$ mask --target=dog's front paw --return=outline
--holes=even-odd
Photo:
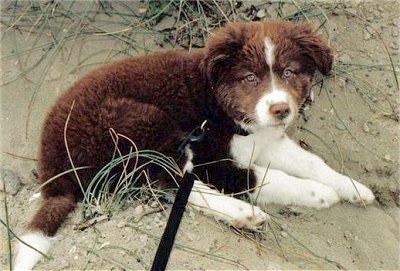
[[[328,208],[333,205],[337,203],[340,199],[338,195],[335,190],[328,186],[317,183],[311,183],[308,187],[304,187],[299,195],[303,194],[302,198],[297,201],[300,201],[296,204],[319,209],[324,208]]]
[[[238,202],[243,204],[239,204],[236,206],[231,206],[237,209],[233,211],[236,213],[232,218],[233,219],[228,219],[228,223],[235,227],[240,228],[244,228],[254,230],[261,228],[269,219],[269,215],[262,211],[259,207],[250,205],[250,204],[243,202]]]
[[[373,202],[375,198],[375,197],[372,191],[368,188],[362,184],[356,181],[349,179],[347,179],[347,181],[346,186],[341,188],[337,190],[338,193],[341,198],[352,203],[362,203],[369,204]]]

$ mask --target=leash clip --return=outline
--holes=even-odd
[[[206,134],[206,130],[205,125],[206,127],[207,120],[205,120],[202,124],[191,131],[183,140],[179,146],[177,150],[180,155],[179,157],[181,157],[184,152],[185,147],[190,143],[192,143],[201,142],[204,138]]]
[[[207,120],[205,120],[201,125],[197,127],[188,135],[188,139],[190,143],[199,142],[203,140],[204,139],[206,130],[205,131],[205,126],[207,122]]]

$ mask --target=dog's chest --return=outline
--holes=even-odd
[[[251,164],[255,162],[262,152],[268,151],[268,145],[274,144],[276,142],[285,135],[284,129],[277,127],[267,127],[247,136],[234,135],[229,143],[230,150],[230,154],[240,168],[248,168]]]

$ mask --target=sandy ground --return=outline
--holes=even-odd
[[[335,76],[326,81],[323,88],[315,86],[315,103],[307,113],[310,118],[308,122],[299,122],[299,127],[292,135],[313,152],[321,156],[334,168],[373,188],[377,199],[373,205],[365,207],[342,203],[327,210],[318,210],[289,206],[267,206],[267,211],[273,218],[268,231],[259,233],[239,232],[187,208],[170,261],[169,268],[194,270],[221,269],[399,269],[399,125],[398,121],[399,91],[395,77],[399,75],[399,3],[394,1],[353,1],[331,13],[324,32],[336,50]],[[74,32],[77,27],[77,22],[66,20],[59,25],[50,17],[48,23],[57,30],[29,31],[30,27],[18,29],[2,23],[1,64],[1,168],[9,193],[1,192],[2,200],[7,200],[10,228],[17,234],[21,234],[27,222],[38,206],[40,200],[28,201],[38,188],[35,177],[36,157],[41,126],[46,113],[59,95],[85,72],[113,59],[169,47],[160,33],[139,28],[135,32],[135,46],[126,48],[120,36],[100,35],[75,36],[48,50],[46,45],[54,39],[54,33],[59,38]],[[59,232],[50,253],[52,259],[39,262],[36,269],[108,269],[148,269],[150,265],[166,220],[170,205],[165,205],[167,211],[150,214],[137,221],[138,203],[133,203],[120,211],[113,213],[111,217],[83,230],[75,230],[74,226],[81,221],[80,211],[75,212]],[[1,228],[1,269],[8,269],[9,264],[5,226]],[[96,23],[101,28],[110,15],[97,15],[87,22]],[[265,6],[268,15],[264,19],[275,16],[277,3]],[[163,28],[172,21],[171,17],[166,17],[156,26]],[[122,30],[121,25],[107,25],[109,31]],[[14,23],[26,8],[21,6],[15,14]],[[2,13],[11,14],[4,3]],[[141,4],[136,2],[131,9],[139,9]],[[3,202],[1,219],[5,221]],[[3,16],[3,22],[11,19]],[[32,16],[32,24],[38,21]],[[390,62],[396,67],[394,73]]]

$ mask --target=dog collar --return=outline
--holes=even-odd
[[[204,120],[202,124],[193,129],[182,141],[177,150],[178,153],[180,158],[183,154],[186,146],[191,143],[197,143],[203,141],[205,136],[206,136],[207,130],[210,130],[206,126],[209,121],[205,120]],[[236,124],[233,128],[233,133],[242,136],[247,136],[251,133],[241,127],[240,125]]]
[[[250,132],[242,128],[240,125],[236,124],[234,128],[234,133],[241,136],[249,136],[247,135],[252,134]]]

